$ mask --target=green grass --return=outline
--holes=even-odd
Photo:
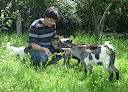
[[[128,39],[122,39],[111,37],[103,37],[98,40],[100,41],[95,41],[95,36],[92,36],[88,34],[82,33],[75,33],[74,36],[70,36],[74,43],[79,44],[85,43],[90,44],[104,44],[105,41],[110,41],[111,44],[115,47],[116,53],[116,57],[115,64],[119,70],[120,75],[120,79],[116,81],[116,77],[114,72],[114,77],[112,81],[109,80],[109,73],[103,68],[105,67],[95,65],[93,70],[93,74],[89,75],[89,71],[87,77],[85,80],[84,68],[85,67],[81,65],[77,66],[77,60],[73,59],[71,59],[69,65],[67,63],[64,67],[62,64],[64,59],[62,58],[59,62],[58,60],[58,64],[52,65],[53,64],[49,65],[48,63],[44,64],[46,65],[36,66],[31,65],[30,60],[30,55],[28,54],[26,58],[26,62],[25,64],[20,61],[20,59],[15,57],[12,53],[8,52],[6,46],[7,42],[11,42],[11,45],[19,47],[19,46],[23,46],[27,45],[28,36],[28,32],[21,37],[19,37],[15,34],[9,34],[11,35],[3,34],[1,32],[0,37],[0,87],[0,92],[51,92],[128,92],[128,43]],[[60,37],[63,38],[63,36]]]

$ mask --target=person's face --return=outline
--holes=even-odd
[[[45,17],[46,26],[51,27],[55,24],[56,20],[55,20],[51,18],[47,18]]]

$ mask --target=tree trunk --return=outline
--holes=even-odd
[[[101,26],[104,22],[106,18],[107,13],[112,5],[112,3],[110,3],[108,7],[107,7],[105,12],[104,10],[104,13],[101,19],[99,24],[97,25],[96,21],[95,12],[94,13],[93,3],[92,5],[93,1],[91,0],[90,0],[90,4],[92,13],[92,20],[94,28],[94,30],[97,40],[99,39],[100,35],[100,28]]]
[[[22,36],[22,32],[21,19],[21,14],[19,9],[18,0],[15,0],[15,10],[18,11],[19,11],[19,12],[16,19],[16,31],[18,36]]]
[[[100,31],[98,26],[97,25],[96,19],[93,7],[93,5],[91,9],[92,9],[92,19],[94,30],[97,40],[99,37]]]
[[[21,19],[21,13],[19,12],[17,16],[16,23],[16,28],[17,34],[18,36],[22,36],[22,32]]]

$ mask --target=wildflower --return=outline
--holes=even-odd
[[[14,89],[15,88],[12,88],[12,92]]]
[[[46,76],[48,76],[47,73]]]

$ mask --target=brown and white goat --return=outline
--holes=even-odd
[[[79,45],[73,46],[70,48],[62,48],[65,52],[67,54],[64,54],[69,56],[71,53],[74,57],[75,56],[81,60],[81,61],[84,65],[85,69],[84,72],[85,70],[85,74],[87,77],[88,65],[90,65],[90,74],[92,71],[94,63],[95,64],[102,64],[107,71],[108,71],[110,75],[109,79],[112,80],[113,78],[113,69],[116,73],[117,81],[119,78],[119,72],[115,65],[115,52],[113,46],[108,43],[110,42],[105,42],[105,45],[89,45],[84,47]]]
[[[69,39],[59,39],[59,37],[57,35],[51,42],[52,45],[57,45],[62,52],[62,48],[71,47],[71,46],[75,46],[75,44],[71,42],[73,41]],[[64,66],[68,58],[68,64],[71,57],[67,55],[64,54],[63,56],[64,60],[64,64],[63,62]],[[75,56],[72,55],[73,60],[74,59],[77,59],[78,61],[78,65],[80,63],[80,59]]]

